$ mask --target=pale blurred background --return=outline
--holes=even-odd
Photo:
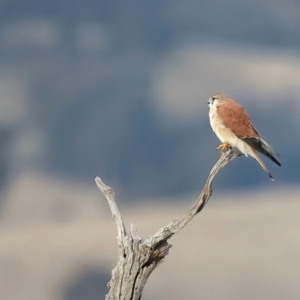
[[[282,168],[265,160],[276,181],[272,183],[254,160],[243,157],[236,160],[219,173],[214,184],[215,191],[208,206],[181,232],[171,239],[172,248],[164,263],[153,273],[146,286],[143,299],[198,299],[263,300],[300,299],[300,171],[299,149],[300,85],[300,2],[292,0],[281,1],[153,0],[123,1],[79,0],[67,1],[58,0],[2,1],[0,6],[0,300],[102,300],[107,291],[106,286],[117,258],[116,230],[107,203],[94,183],[94,177],[99,176],[114,189],[126,225],[134,224],[143,238],[153,233],[183,212],[195,201],[211,168],[220,155],[215,150],[218,142],[209,125],[207,101],[211,93],[219,91],[228,94],[245,106],[262,135],[281,155]]]

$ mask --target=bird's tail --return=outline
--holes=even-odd
[[[274,179],[269,171],[263,162],[260,158],[257,153],[253,148],[248,146],[249,151],[251,156],[256,160],[265,172],[272,181],[274,181]]]

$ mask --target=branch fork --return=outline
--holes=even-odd
[[[219,170],[227,165],[231,161],[243,153],[229,149],[221,152],[220,158],[212,169],[202,191],[197,200],[192,207],[172,222],[158,230],[157,232],[144,239],[138,236],[137,230],[131,224],[131,229],[128,235],[119,210],[114,198],[114,193],[113,189],[104,184],[102,180],[97,176],[95,180],[97,185],[107,200],[113,217],[116,223],[117,229],[117,238],[119,249],[119,253],[117,265],[112,272],[112,278],[108,284],[109,292],[106,296],[105,300],[137,300],[141,299],[142,292],[148,278],[152,272],[163,260],[168,253],[171,246],[168,241],[174,234],[178,232],[192,220],[204,207],[208,201],[212,193],[212,183]]]

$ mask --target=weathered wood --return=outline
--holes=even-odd
[[[177,218],[171,223],[160,229],[154,234],[144,239],[138,236],[136,229],[132,226],[129,234],[127,234],[122,218],[114,198],[114,193],[112,189],[104,184],[99,177],[95,178],[96,183],[106,198],[110,207],[112,214],[117,226],[117,238],[119,250],[118,261],[116,266],[112,272],[112,277],[108,285],[109,292],[106,296],[106,300],[136,300],[141,299],[142,292],[148,278],[152,272],[163,260],[168,253],[171,246],[168,241],[173,235],[179,231],[188,223],[193,219],[195,215],[201,211],[208,201],[212,193],[212,182],[218,171],[232,160],[242,154],[239,152],[229,150],[225,152],[221,152],[221,157],[211,170],[205,185],[197,200],[192,207],[183,214]]]

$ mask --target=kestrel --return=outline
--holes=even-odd
[[[246,157],[249,155],[255,159],[270,178],[272,180],[274,180],[272,176],[256,152],[263,154],[279,166],[281,166],[280,162],[273,156],[279,155],[267,142],[262,139],[257,131],[254,127],[245,109],[229,97],[221,93],[214,93],[209,99],[208,104],[210,108],[209,115],[211,127],[222,143],[217,149],[225,150],[232,147],[238,148]]]

